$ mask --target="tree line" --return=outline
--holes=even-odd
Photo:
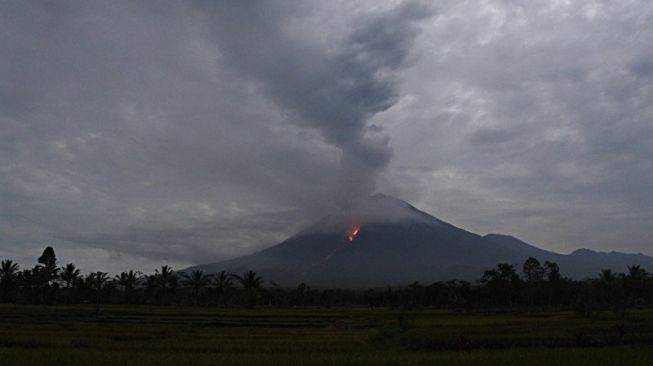
[[[425,307],[460,310],[526,310],[573,309],[588,317],[599,311],[611,311],[623,316],[628,309],[653,306],[653,276],[638,265],[627,266],[627,273],[615,273],[610,270],[602,270],[596,278],[579,281],[563,277],[557,264],[547,261],[542,264],[535,258],[529,258],[520,266],[513,264],[498,264],[496,268],[486,270],[476,283],[458,280],[422,284],[418,282],[402,287],[359,289],[314,289],[303,283],[294,288],[284,288],[272,282],[264,283],[263,278],[251,270],[241,274],[221,272],[208,275],[197,269],[186,273],[176,271],[166,264],[151,275],[132,270],[112,276],[105,272],[97,271],[83,275],[73,262],[59,267],[54,249],[47,246],[33,268],[21,270],[17,263],[8,259],[0,262],[0,302],[27,304],[61,304],[94,303],[99,313],[101,303],[123,304],[177,305],[227,307],[254,307],[258,305],[287,307],[294,306],[358,306],[406,308]]]

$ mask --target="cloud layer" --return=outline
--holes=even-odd
[[[98,3],[4,3],[0,9],[0,63],[0,256],[31,264],[46,244],[54,245],[62,261],[76,261],[86,269],[120,270],[135,266],[146,270],[164,262],[179,266],[247,253],[272,244],[299,229],[332,206],[374,190],[394,194],[443,219],[475,231],[511,233],[549,249],[568,251],[580,247],[652,253],[650,249],[653,175],[653,54],[646,42],[653,37],[653,6],[647,2],[519,3],[491,0],[482,5],[456,1],[439,2],[434,8],[418,1],[381,5],[374,1],[286,3],[252,2],[245,5],[208,2],[156,4],[126,2]]]

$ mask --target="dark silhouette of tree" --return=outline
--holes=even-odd
[[[70,263],[60,269],[60,278],[66,288],[71,288],[81,278],[81,274],[80,270],[76,268],[76,266],[72,263]]]
[[[36,280],[32,269],[27,269],[19,272],[18,277],[19,284],[20,288],[24,291],[29,291],[33,289],[36,285]]]
[[[159,285],[158,284],[159,280],[156,274],[152,274],[144,276],[145,288],[145,293],[146,297],[150,303],[156,302],[158,301],[157,296],[158,289]]]
[[[125,299],[127,302],[131,302],[133,297],[134,290],[136,286],[142,275],[141,273],[137,271],[130,270],[127,272],[122,272],[114,277],[114,280],[117,285],[121,287],[125,294]]]
[[[616,280],[616,277],[612,270],[608,269],[602,269],[599,275],[599,280],[605,283],[610,283]]]
[[[530,256],[524,263],[522,267],[522,273],[526,282],[530,307],[534,306],[535,302],[535,296],[539,291],[545,275],[545,270],[537,259]]]
[[[649,278],[649,273],[638,265],[627,266],[628,271],[625,277],[625,286],[628,298],[631,306],[636,307],[640,306],[646,294],[646,283]]]
[[[588,281],[587,286],[591,286],[590,292],[593,293],[592,301],[599,304],[604,308],[611,308],[620,317],[624,317],[628,308],[632,302],[627,293],[624,284],[624,274],[615,274],[611,269],[602,269],[597,280]]]
[[[38,259],[38,263],[42,265],[42,272],[49,282],[50,281],[56,278],[57,274],[58,274],[59,268],[57,268],[57,259],[53,248],[49,246],[45,248],[42,254]]]
[[[176,292],[180,277],[170,266],[163,266],[152,274],[144,275],[133,270],[115,275],[112,281],[106,272],[94,272],[82,278],[75,264],[70,263],[60,268],[55,267],[57,261],[53,248],[46,248],[35,267],[20,271],[18,265],[10,260],[0,261],[0,300],[18,303],[38,304],[59,302],[74,303],[96,303],[96,315],[102,303],[177,304],[204,305],[210,303],[217,305],[236,305],[252,307],[262,302],[271,306],[379,306],[396,308],[431,307],[460,311],[488,309],[533,310],[555,309],[575,310],[588,317],[598,311],[612,311],[624,318],[627,308],[653,306],[653,277],[639,265],[628,266],[626,273],[616,273],[611,270],[603,270],[595,278],[580,281],[562,277],[559,266],[547,260],[542,266],[536,258],[528,258],[521,267],[521,278],[516,269],[516,265],[501,264],[484,272],[482,278],[476,283],[454,280],[424,284],[416,282],[402,287],[358,289],[336,288],[313,290],[303,283],[295,288],[282,287],[272,281],[263,289],[263,279],[251,270],[240,275],[228,274],[224,271],[207,277],[200,270],[181,275],[183,288]],[[238,288],[234,288],[232,282],[238,282]],[[208,285],[212,292],[204,291]]]
[[[525,281],[530,284],[533,283],[537,283],[543,281],[545,273],[544,269],[536,258],[530,257],[524,263],[522,268],[522,272],[524,276]]]
[[[631,281],[635,283],[643,283],[647,280],[649,276],[648,272],[639,265],[634,265],[630,266],[627,266],[628,271],[627,276],[627,278]]]
[[[78,295],[78,290],[72,287],[79,285],[81,278],[81,272],[76,267],[73,263],[70,263],[60,268],[60,272],[59,276],[60,282],[64,284],[64,288],[62,291],[65,302],[68,303],[74,301],[74,297]]]
[[[55,294],[58,288],[58,284],[54,281],[57,279],[58,271],[56,256],[53,248],[48,246],[45,249],[42,254],[38,259],[39,264],[32,269],[32,278],[37,289],[38,293],[37,297],[39,303],[49,303],[54,301]]]
[[[490,293],[490,297],[494,299],[494,304],[505,305],[511,307],[513,306],[516,296],[519,292],[521,281],[515,269],[515,265],[507,264],[498,264],[497,268],[495,269],[485,271],[480,281],[480,282],[486,286]]]
[[[545,271],[547,280],[551,282],[559,282],[562,278],[560,271],[559,265],[555,262],[545,261],[544,266]]]
[[[231,275],[242,287],[244,291],[246,303],[248,307],[253,308],[255,307],[258,300],[258,295],[261,287],[262,281],[262,277],[258,276],[255,271],[249,270],[241,276],[236,274]]]
[[[86,282],[90,285],[90,288],[96,291],[100,291],[104,289],[107,284],[109,280],[108,273],[99,271],[88,274]]]
[[[236,274],[232,274],[231,276],[236,279],[243,288],[247,290],[251,290],[260,288],[262,283],[262,277],[258,276],[254,271],[250,270],[246,272],[241,276]]]
[[[165,304],[170,300],[169,298],[173,290],[177,288],[178,282],[178,277],[171,267],[167,265],[163,265],[160,270],[155,270],[155,278],[159,287],[161,291],[162,296],[162,300]]]
[[[306,304],[307,300],[310,295],[311,291],[311,288],[304,283],[302,282],[297,286],[296,291],[296,295],[295,304],[301,306],[307,305]]]
[[[547,305],[552,306],[554,302],[558,297],[560,290],[562,279],[559,266],[556,262],[546,261],[544,263],[544,269],[546,277],[548,290]]]
[[[205,289],[208,283],[209,278],[203,274],[203,271],[199,270],[194,270],[189,274],[183,273],[184,281],[183,280],[184,285],[191,288],[193,293],[193,301],[196,306],[199,302],[200,293]]]
[[[18,277],[19,265],[11,260],[7,259],[0,262],[0,301],[6,301],[10,299],[12,293],[15,289],[18,281]]]
[[[228,293],[233,287],[232,278],[224,271],[220,272],[212,276],[211,285],[215,294],[216,298],[216,305],[224,305],[226,302],[226,297]]]
[[[109,280],[108,274],[105,272],[97,271],[91,273],[87,276],[85,281],[89,286],[96,294],[96,316],[99,316],[100,310],[100,306],[102,297],[102,293],[104,289],[107,285]]]

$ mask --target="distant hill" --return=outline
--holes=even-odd
[[[499,263],[522,264],[527,258],[532,256],[543,262],[547,260],[558,263],[563,275],[575,278],[595,277],[602,268],[623,272],[628,265],[638,264],[653,271],[653,258],[639,254],[629,254],[614,252],[606,253],[580,249],[568,255],[559,254],[541,249],[508,235],[492,234],[481,236],[453,226],[421,211],[407,203],[392,197],[376,194],[358,203],[355,207],[324,218],[308,229],[272,247],[250,255],[216,263],[194,266],[186,270],[201,269],[207,274],[224,270],[238,273],[251,269],[261,274],[264,278],[286,286],[293,286],[303,282],[313,286],[363,287],[372,286],[404,285],[417,281],[428,283],[440,280],[458,279],[477,280],[485,270],[495,267]]]

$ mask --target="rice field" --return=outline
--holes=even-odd
[[[94,306],[32,306],[0,305],[0,365],[257,365],[479,365],[653,365],[653,311],[643,310],[630,312],[624,320],[607,312],[589,320],[567,312],[521,314],[466,314],[435,310],[418,310],[406,311],[362,308],[230,309],[147,306],[104,306],[97,317]]]

